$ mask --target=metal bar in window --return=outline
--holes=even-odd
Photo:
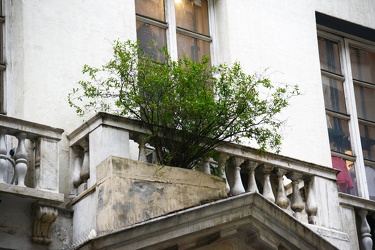
[[[356,159],[356,157],[351,155],[349,155],[342,153],[334,151],[331,151],[331,155],[334,156],[342,158],[346,160],[353,161],[353,163]]]
[[[331,116],[339,118],[345,120],[350,120],[350,116],[346,114],[336,112],[326,109],[326,114]]]
[[[168,24],[164,22],[159,21],[146,17],[142,16],[138,14],[137,13],[136,20],[156,26],[161,28],[166,29],[168,28]]]
[[[359,118],[358,119],[359,123],[363,124],[363,125],[375,127],[375,122],[374,122],[367,120]]]
[[[375,167],[375,162],[374,161],[366,160],[365,158],[364,162],[366,166],[371,166]]]
[[[177,28],[177,33],[179,33],[179,34],[195,38],[208,42],[211,42],[212,41],[211,37],[207,36],[197,33],[191,31],[178,27]]]
[[[358,80],[353,79],[354,84],[368,88],[375,89],[375,84],[370,83]]]
[[[321,73],[324,77],[325,76],[329,78],[332,78],[340,81],[344,81],[345,79],[345,77],[341,75],[336,74],[325,70],[321,69]]]

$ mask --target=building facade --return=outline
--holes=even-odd
[[[331,0],[283,1],[207,0],[129,0],[87,1],[65,0],[2,0],[1,4],[0,77],[0,249],[276,249],[372,249],[375,224],[375,155],[375,3],[368,0],[347,1]],[[210,56],[212,64],[240,62],[246,72],[266,74],[274,83],[298,84],[302,95],[291,99],[291,103],[280,119],[287,119],[283,132],[283,145],[280,154],[259,154],[253,142],[226,145],[218,149],[220,158],[214,160],[214,166],[228,170],[224,179],[207,175],[209,162],[203,162],[202,173],[172,173],[167,180],[159,179],[171,170],[158,170],[156,165],[143,163],[151,151],[146,146],[145,136],[147,132],[135,121],[102,113],[79,117],[69,105],[67,96],[84,76],[82,72],[83,65],[101,66],[111,58],[114,41],[139,40],[146,50],[149,41],[156,41],[157,46],[166,46],[173,59],[186,55],[198,60],[205,54]],[[154,168],[143,173],[138,169]]]

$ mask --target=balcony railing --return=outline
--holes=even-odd
[[[0,192],[15,194],[38,200],[50,201],[59,203],[64,201],[64,195],[59,193],[59,152],[58,143],[61,139],[63,130],[11,117],[0,115]]]
[[[334,183],[336,179],[337,170],[270,153],[261,153],[255,149],[241,145],[229,143],[216,149],[221,157],[217,159],[204,159],[201,164],[194,169],[210,174],[212,169],[221,174],[227,181],[227,189],[228,195],[236,195],[246,192],[260,192],[264,197],[301,221],[310,224],[320,224],[317,216],[318,206],[316,195],[315,179],[318,177]],[[96,166],[111,155],[126,158],[142,161],[148,161],[150,154],[150,146],[146,140],[148,132],[139,122],[133,120],[104,113],[99,113],[67,136],[70,140],[72,160],[72,183],[78,195],[96,184]],[[131,148],[138,147],[138,154],[132,155]]]
[[[358,238],[355,236],[359,235],[357,245],[359,245],[361,249],[369,250],[373,249],[373,247],[375,236],[374,230],[375,224],[375,201],[369,200],[354,196],[342,193],[340,193],[339,196],[341,206],[345,208],[345,214],[352,214],[351,217],[347,216],[343,218],[356,218],[357,221],[353,220],[347,221],[345,222],[352,225],[352,230],[348,232],[348,234],[352,233],[353,234],[351,238]]]

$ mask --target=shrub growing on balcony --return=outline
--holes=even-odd
[[[217,147],[228,142],[239,142],[244,138],[255,140],[259,146],[260,150],[272,150],[279,152],[281,144],[280,129],[284,122],[276,117],[287,106],[291,97],[299,94],[297,86],[290,86],[286,85],[274,87],[269,79],[260,75],[248,75],[242,69],[240,63],[235,63],[231,66],[224,64],[211,66],[208,57],[203,57],[199,62],[186,57],[173,62],[166,50],[162,50],[156,54],[148,54],[141,51],[137,43],[129,41],[123,42],[116,41],[114,47],[114,58],[100,68],[92,67],[87,65],[83,66],[83,73],[88,75],[88,80],[78,81],[78,87],[73,89],[68,98],[70,106],[74,107],[80,116],[90,111],[102,111],[132,118],[140,121],[150,132],[148,140],[151,145],[155,147],[158,160],[161,164],[185,168],[192,168],[199,160],[208,155]]]

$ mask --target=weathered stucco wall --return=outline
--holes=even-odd
[[[44,245],[36,244],[31,241],[33,235],[34,221],[34,217],[32,209],[33,200],[4,194],[0,194],[0,249],[56,249],[67,250],[72,248],[72,213],[63,210],[59,210],[59,215],[56,221],[52,225],[50,229],[50,236],[53,242],[49,245]]]
[[[134,224],[176,211],[184,209],[204,203],[209,201],[216,200],[226,197],[225,184],[224,179],[199,172],[184,169],[161,166],[115,157],[111,157],[106,160],[97,166],[97,185],[94,192],[78,201],[74,206],[74,225],[78,225],[74,229],[74,244],[77,245],[81,243],[80,238],[89,234],[92,229],[100,236]],[[86,235],[81,234],[86,231]]]

